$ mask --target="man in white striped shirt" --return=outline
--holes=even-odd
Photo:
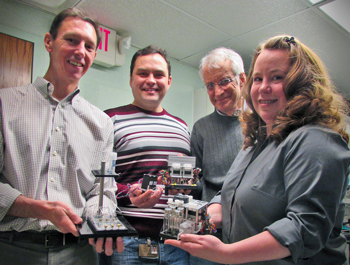
[[[44,44],[50,55],[50,64],[44,78],[38,77],[34,83],[25,86],[0,89],[0,240],[1,264],[31,265],[52,264],[92,265],[97,263],[97,253],[87,240],[79,240],[76,225],[82,222],[82,217],[92,215],[98,207],[99,184],[90,170],[100,168],[101,161],[105,161],[112,150],[113,140],[113,126],[107,115],[81,97],[79,93],[78,82],[90,67],[96,55],[96,49],[100,41],[98,24],[85,14],[76,9],[69,9],[63,11],[55,17],[49,33],[45,35]],[[106,190],[104,194],[105,206],[116,208],[114,190]],[[106,244],[106,254],[113,254],[111,238]],[[99,239],[96,247],[101,253],[103,239]],[[121,242],[118,246],[118,252],[124,248]]]

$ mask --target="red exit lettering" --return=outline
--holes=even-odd
[[[99,49],[102,50],[102,44],[104,40],[104,51],[107,52],[108,48],[108,36],[110,33],[110,31],[106,29],[103,29],[101,26],[100,29],[102,37],[101,41],[99,45]],[[104,33],[104,38],[103,35],[103,31]]]

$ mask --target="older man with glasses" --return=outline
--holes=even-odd
[[[199,73],[205,84],[209,98],[215,108],[214,112],[198,120],[194,125],[191,137],[191,154],[196,157],[196,166],[202,169],[202,175],[200,179],[201,195],[197,195],[200,199],[208,202],[220,191],[227,173],[238,152],[243,144],[243,138],[240,126],[239,117],[243,103],[241,92],[243,86],[246,80],[243,61],[240,55],[231,49],[222,47],[213,50],[200,60]],[[190,265],[196,265],[217,264],[191,256],[190,261]],[[217,234],[220,238],[220,229]]]
[[[214,112],[198,120],[194,125],[191,137],[191,152],[196,158],[196,166],[202,169],[202,176],[200,179],[200,184],[202,191],[200,199],[209,202],[221,189],[227,173],[243,144],[243,137],[240,126],[239,117],[243,103],[241,91],[246,79],[242,57],[233,50],[226,48],[218,48],[213,50],[203,58],[200,63],[199,70],[200,75],[205,84],[210,100],[215,108]],[[191,256],[190,265],[196,265],[217,264]],[[218,231],[218,237],[220,237],[220,232]]]
[[[241,147],[243,143],[239,120],[238,117],[243,104],[241,94],[241,90],[246,79],[243,63],[241,56],[231,49],[225,48],[218,48],[213,50],[203,58],[200,63],[199,70],[200,75],[205,84],[211,102],[215,108],[213,113],[202,118],[195,123],[193,129],[191,139],[191,152],[196,158],[197,166],[201,168],[203,175],[201,179],[202,193],[201,199],[205,201],[210,201],[221,188],[227,172]]]

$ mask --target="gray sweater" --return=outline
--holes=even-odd
[[[201,185],[203,189],[202,196],[202,200],[207,201],[211,200],[221,188],[225,179],[227,173],[243,144],[243,137],[240,126],[240,123],[237,116],[227,116],[215,110],[213,113],[206,116],[197,121],[194,125],[191,137],[191,154],[196,157],[196,166],[202,169]]]

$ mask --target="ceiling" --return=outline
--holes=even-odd
[[[248,72],[252,56],[257,45],[268,38],[278,34],[286,34],[295,36],[312,49],[319,55],[326,65],[334,82],[347,98],[350,99],[350,34],[331,19],[318,8],[333,0],[326,0],[317,5],[313,6],[306,0],[58,0],[19,0],[56,14],[64,8],[75,6],[96,16],[102,25],[116,30],[120,36],[132,36],[131,45],[137,48],[142,48],[152,44],[166,49],[170,57],[186,65],[197,68],[201,58],[214,48],[223,46],[234,49],[241,55],[244,61],[246,72]],[[347,21],[350,26],[350,14]],[[350,10],[346,10],[348,15]]]

